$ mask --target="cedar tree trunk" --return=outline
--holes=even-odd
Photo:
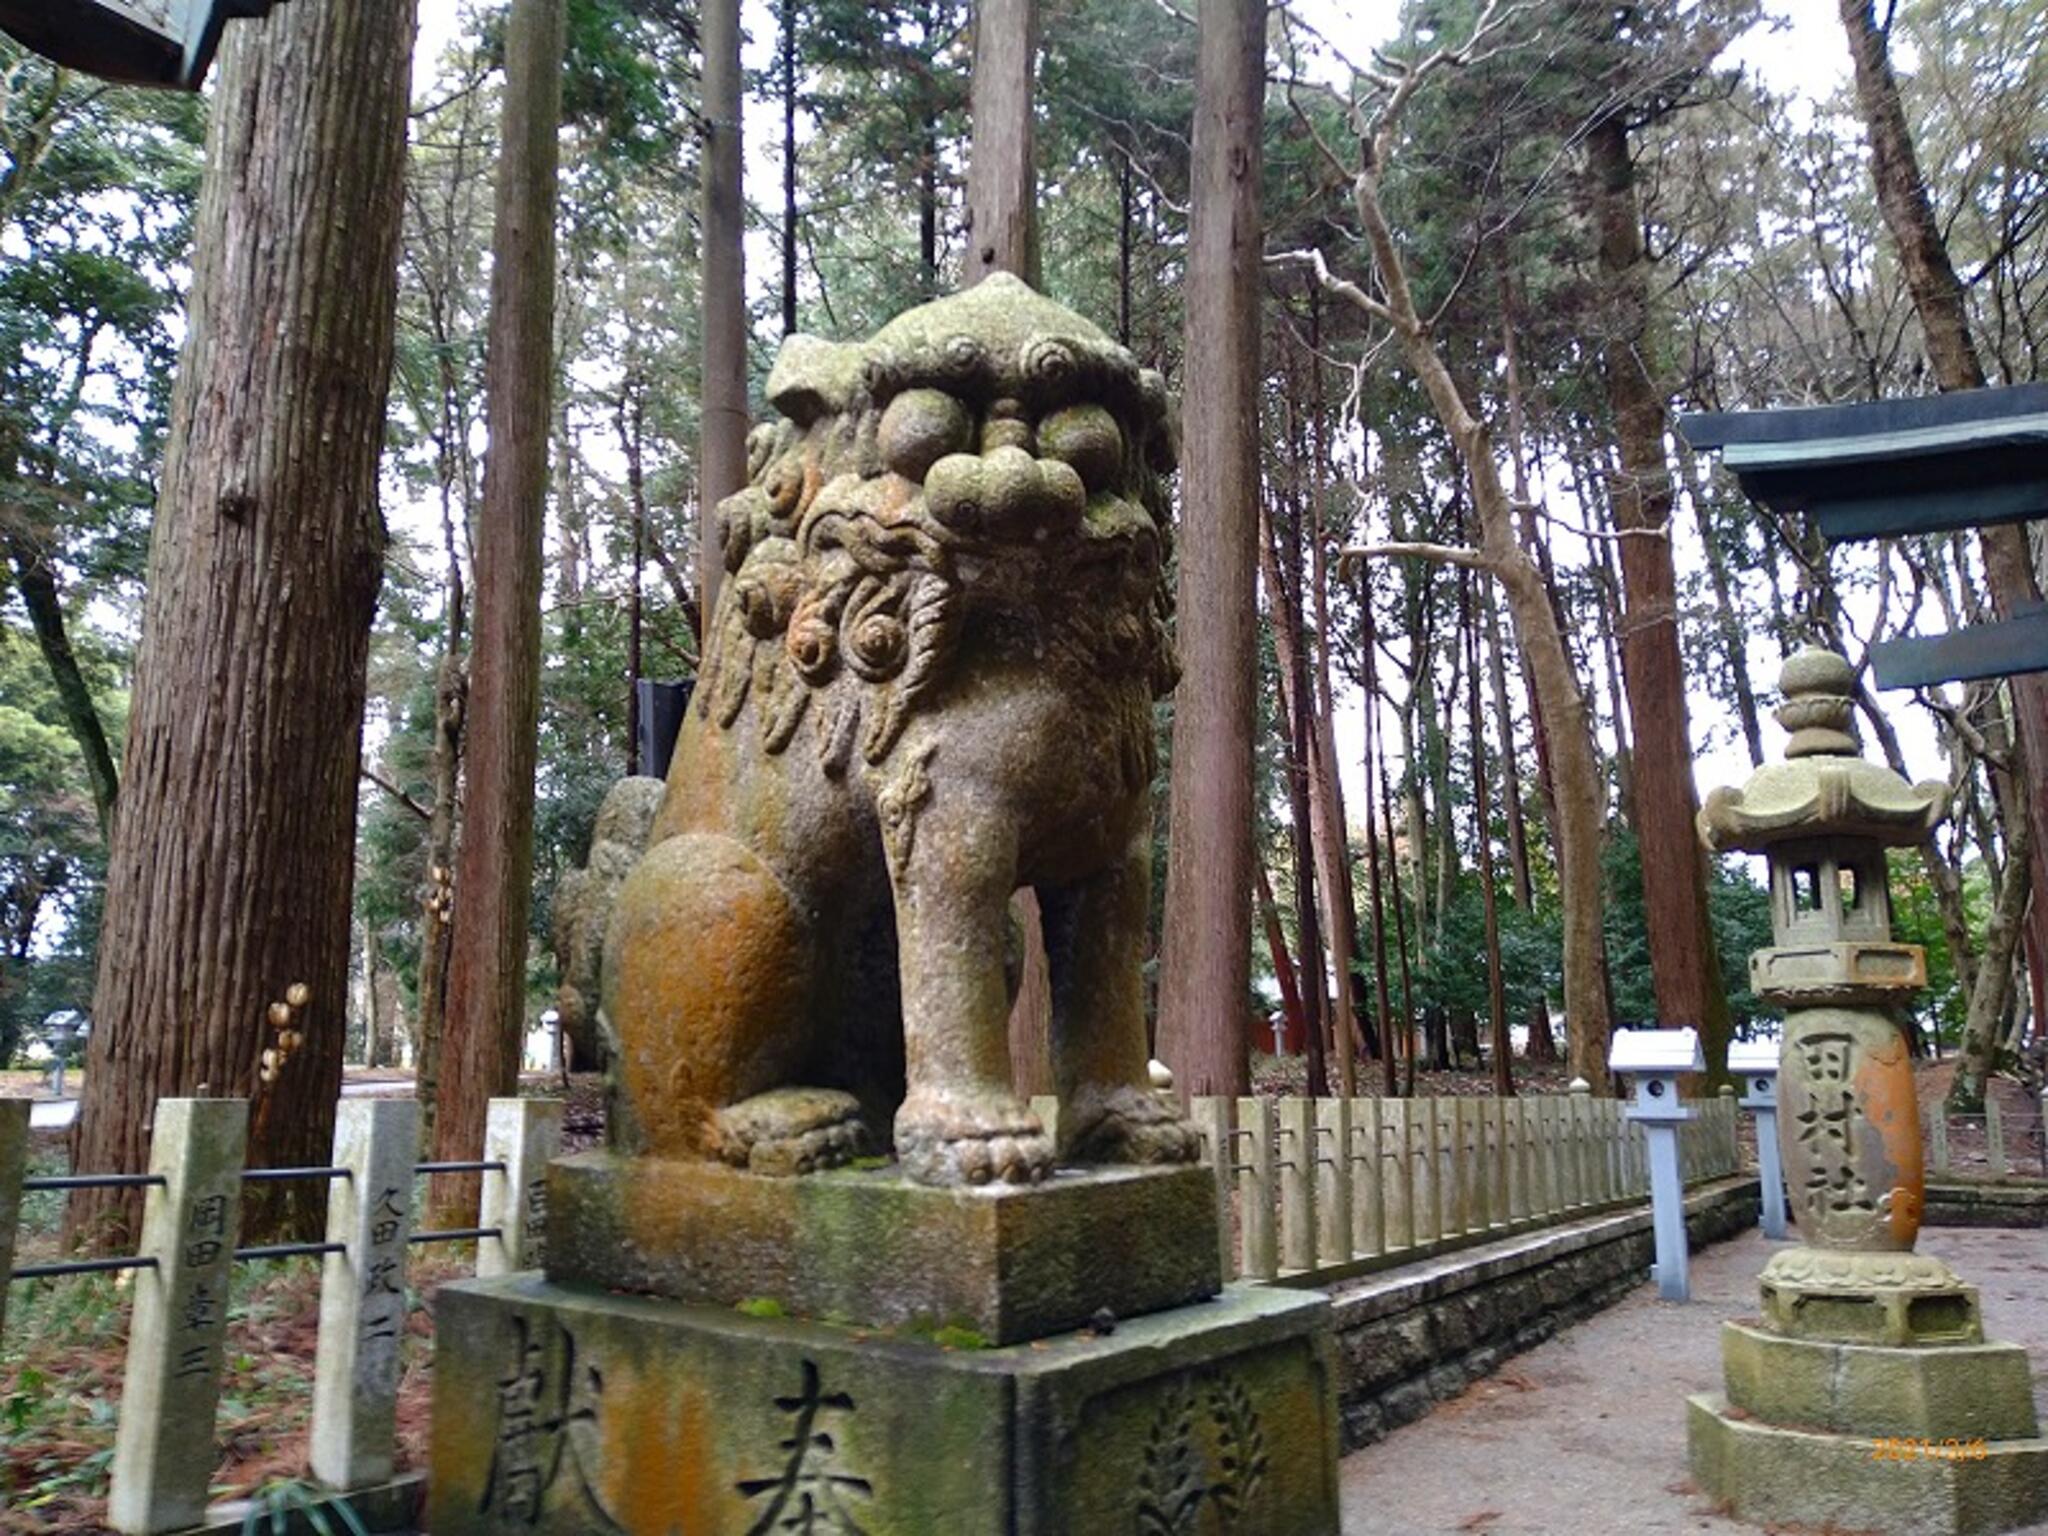
[[[506,83],[495,204],[486,384],[487,453],[476,537],[474,629],[464,746],[466,781],[454,887],[457,916],[453,926],[433,1144],[440,1161],[480,1157],[489,1097],[515,1092],[523,1042],[532,875],[541,635],[540,608],[552,385],[556,190],[565,16],[563,0],[514,0],[507,31]],[[446,1225],[470,1225],[479,1193],[476,1175],[437,1179],[434,1207]]]
[[[1181,553],[1178,584],[1178,636],[1184,670],[1174,704],[1169,845],[1159,989],[1158,1053],[1172,1069],[1182,1095],[1242,1094],[1249,1084],[1243,1024],[1250,991],[1250,896],[1252,888],[1252,748],[1255,719],[1257,518],[1262,226],[1260,213],[1265,7],[1261,0],[1201,0],[1187,271]]]
[[[1623,679],[1634,741],[1634,811],[1640,852],[1652,977],[1660,1027],[1699,1029],[1711,1084],[1725,1080],[1730,1018],[1707,905],[1706,860],[1695,825],[1697,810],[1671,537],[1674,496],[1665,453],[1666,407],[1645,366],[1650,339],[1648,273],[1630,147],[1622,118],[1608,115],[1593,126],[1586,138],[1606,313],[1601,357],[1621,465],[1609,497],[1617,530],[1624,607],[1620,643]]]
[[[1037,40],[1036,0],[982,0],[977,9],[970,110],[973,132],[967,192],[969,237],[964,284],[971,286],[997,270],[1014,274],[1035,288],[1040,285],[1033,143],[1033,79]]]
[[[161,1096],[250,1095],[250,1163],[323,1165],[328,1160],[347,1020],[351,897],[367,647],[386,542],[376,483],[392,354],[414,0],[302,0],[234,29],[223,51],[196,225],[192,287],[147,575],[143,635],[109,869],[86,1083],[71,1163],[85,1172],[143,1169],[155,1105]],[[243,1226],[252,1237],[307,1234],[325,1219],[324,1186],[268,1185]],[[141,1201],[116,1192],[80,1193],[67,1211],[68,1235],[104,1249],[133,1239]]]
[[[706,0],[700,9],[705,127],[702,168],[702,388],[699,469],[699,587],[701,620],[707,631],[714,620],[724,558],[717,520],[718,502],[742,489],[746,480],[746,440],[749,432],[744,275],[745,207],[743,197],[740,0]]]

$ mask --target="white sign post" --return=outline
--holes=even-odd
[[[1648,1147],[1658,1289],[1663,1300],[1689,1301],[1688,1250],[1685,1226],[1678,1128],[1694,1114],[1679,1102],[1678,1079],[1682,1073],[1704,1071],[1705,1063],[1696,1031],[1688,1029],[1617,1031],[1612,1038],[1608,1067],[1632,1080],[1635,1095],[1626,1115],[1644,1125]]]
[[[1741,1106],[1755,1114],[1760,1179],[1762,1192],[1760,1225],[1765,1238],[1777,1241],[1786,1238],[1786,1204],[1777,1126],[1777,1088],[1780,1049],[1778,1041],[1747,1041],[1730,1045],[1729,1069],[1742,1085]]]

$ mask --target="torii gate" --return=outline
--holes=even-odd
[[[204,79],[229,18],[262,18],[278,0],[0,0],[0,28],[29,48],[63,66],[119,82],[196,90]]]
[[[1949,532],[2048,517],[2048,384],[2033,384],[1907,399],[1825,407],[1686,415],[1677,428],[1695,449],[1717,449],[1750,498],[1781,512],[1805,512],[1830,542]],[[2001,621],[1936,636],[1898,639],[1871,647],[1876,686],[1898,689],[2048,670],[2048,605],[2037,602]]]

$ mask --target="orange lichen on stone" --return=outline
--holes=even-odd
[[[1921,1213],[1919,1193],[1924,1184],[1923,1156],[1914,1079],[1904,1040],[1895,1031],[1887,1045],[1866,1053],[1854,1076],[1856,1097],[1868,1125],[1876,1135],[1891,1174],[1892,1192],[1885,1220],[1892,1240],[1901,1249],[1911,1249],[1917,1239]]]
[[[795,1063],[779,1058],[775,1048],[788,1034],[775,1026],[806,1005],[800,957],[808,945],[783,887],[759,861],[736,842],[684,834],[657,845],[643,862],[641,890],[660,899],[620,905],[610,939],[616,958],[610,993],[612,1009],[627,1008],[643,1024],[626,1042],[619,1068],[635,1112],[640,1149],[658,1155],[706,1155],[716,1150],[710,1131],[710,1111],[740,1090],[759,1092],[786,1080]],[[692,965],[672,964],[674,935],[692,934]],[[650,867],[663,878],[645,879]]]
[[[712,1407],[702,1387],[672,1376],[617,1375],[609,1385],[603,1466],[606,1470],[606,1503],[626,1530],[634,1532],[709,1530],[718,1528],[717,1483]]]

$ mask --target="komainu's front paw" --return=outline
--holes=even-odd
[[[1013,1095],[995,1092],[912,1093],[895,1116],[895,1138],[898,1157],[907,1175],[921,1183],[939,1185],[1028,1184],[1044,1179],[1053,1166],[1053,1145],[1037,1115]]]
[[[1078,1163],[1172,1164],[1196,1162],[1200,1154],[1200,1136],[1174,1103],[1152,1089],[1120,1085],[1111,1089],[1081,1089],[1063,1110],[1066,1134],[1070,1137],[1066,1155]]]
[[[863,1153],[867,1140],[858,1103],[851,1095],[833,1090],[791,1087],[760,1094],[718,1111],[715,1117],[718,1156],[724,1161],[759,1175],[790,1176],[841,1166]]]

